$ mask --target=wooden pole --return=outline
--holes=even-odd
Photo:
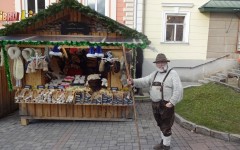
[[[134,119],[137,132],[138,142],[139,150],[141,150],[140,138],[139,133],[138,123],[136,111],[136,107],[134,95],[133,91],[131,86],[130,85],[129,90],[130,91],[133,101],[133,105],[134,115]],[[132,77],[131,76],[128,63],[126,57],[126,52],[124,44],[122,44],[123,49],[123,53],[126,70],[127,76],[128,79]]]

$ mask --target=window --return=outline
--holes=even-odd
[[[37,6],[38,10],[38,12],[45,9],[45,0],[37,0],[38,4]]]
[[[46,4],[45,0],[25,0],[25,9],[26,11],[29,15],[33,13],[33,14],[37,13],[42,10],[45,9]]]
[[[86,0],[86,5],[90,6],[89,7],[102,14],[108,16],[107,11],[106,7],[107,9],[108,7],[107,6],[107,2],[106,4],[105,0]]]
[[[184,43],[188,42],[189,26],[189,13],[164,13],[163,25],[163,31],[164,35],[163,36],[163,41],[161,42],[176,43]]]

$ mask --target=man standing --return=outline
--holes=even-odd
[[[138,88],[150,87],[150,97],[152,101],[152,104],[153,114],[158,126],[160,127],[161,133],[161,142],[153,147],[156,150],[170,150],[171,134],[172,134],[171,129],[174,122],[174,107],[182,98],[183,94],[183,90],[180,78],[176,71],[168,68],[168,62],[170,62],[166,57],[164,54],[161,53],[157,55],[156,60],[152,63],[156,63],[156,66],[157,70],[153,72],[149,75],[141,78],[135,79],[128,79],[128,84],[130,84]]]

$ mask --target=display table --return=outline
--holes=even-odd
[[[105,105],[83,104],[46,104],[26,103],[19,103],[19,110],[21,118],[21,125],[28,125],[30,119],[36,119],[67,120],[86,120],[117,121],[123,121],[132,120],[133,116],[133,106],[131,105]]]

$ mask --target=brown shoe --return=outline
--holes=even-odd
[[[161,150],[163,147],[163,140],[161,140],[161,143],[154,146],[153,149],[156,150]]]

